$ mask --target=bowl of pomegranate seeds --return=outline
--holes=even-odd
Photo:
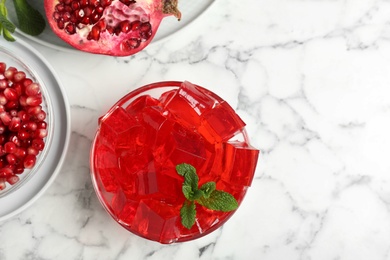
[[[54,179],[63,160],[64,153],[67,149],[70,130],[68,104],[53,70],[39,54],[25,43],[18,39],[14,42],[7,42],[1,39],[0,50],[0,220],[4,219],[17,213],[35,200],[50,183]]]
[[[119,100],[99,121],[98,129],[92,146],[90,162],[93,184],[98,197],[102,205],[115,221],[131,232],[141,237],[165,244],[189,241],[205,236],[223,225],[234,213],[242,202],[253,179],[260,150],[252,147],[245,129],[245,124],[228,103],[211,91],[188,82],[171,81],[154,83],[134,90]]]

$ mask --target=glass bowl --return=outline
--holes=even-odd
[[[15,132],[7,130],[4,134],[0,134],[0,173],[4,165],[2,164],[8,164],[6,157],[6,155],[12,152],[4,152],[5,146],[4,144],[12,138],[12,142],[16,144],[16,147],[23,148],[26,154],[39,152],[36,156],[36,160],[35,165],[31,168],[25,168],[23,172],[19,172],[13,175],[20,179],[14,183],[7,181],[9,177],[4,176],[0,176],[0,180],[2,187],[0,191],[0,198],[8,196],[18,190],[30,180],[34,175],[38,174],[50,148],[53,138],[53,132],[54,126],[52,121],[53,113],[52,102],[48,93],[48,87],[44,81],[33,67],[23,61],[23,58],[13,51],[3,46],[0,46],[0,61],[6,64],[7,68],[14,67],[19,71],[23,71],[26,75],[26,78],[30,79],[34,82],[39,84],[42,99],[42,103],[40,103],[41,109],[45,112],[46,116],[44,120],[47,126],[40,129],[45,129],[47,133],[46,137],[43,138],[44,144],[44,148],[29,152],[28,147],[34,146],[32,139],[35,138],[33,135],[37,136],[37,132],[33,129],[37,126],[32,126],[25,130],[29,135],[24,142],[21,137],[12,134],[17,133]],[[17,108],[6,108],[7,113],[12,114],[11,110],[16,111],[20,110],[21,105]],[[24,153],[18,155],[16,160],[23,163]],[[28,121],[27,117],[23,117],[20,128],[22,128],[24,123]],[[12,117],[22,118],[22,116],[13,114]],[[5,79],[1,73],[0,75],[0,79]],[[5,122],[0,124],[5,127]],[[21,104],[20,98],[17,103]],[[34,112],[34,113],[38,113],[39,109]],[[2,108],[8,106],[5,104]],[[2,89],[0,93],[4,93]],[[11,100],[6,103],[13,102]]]
[[[111,107],[107,113],[99,119],[98,129],[92,145],[90,158],[91,174],[94,188],[101,203],[114,220],[131,232],[144,238],[166,244],[193,240],[206,235],[220,227],[234,214],[235,210],[227,212],[210,210],[196,203],[196,213],[195,224],[189,228],[182,225],[180,211],[186,200],[182,190],[183,178],[176,172],[176,165],[184,163],[192,165],[196,170],[199,177],[199,187],[207,182],[215,182],[217,189],[230,193],[240,205],[253,178],[258,158],[259,151],[251,146],[245,129],[245,124],[228,104],[221,98],[207,89],[187,82],[168,81],[154,83],[137,89],[127,94]]]

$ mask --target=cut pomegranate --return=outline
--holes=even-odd
[[[8,67],[4,62],[0,62],[0,190],[4,190],[8,184],[13,185],[20,180],[18,175],[23,173],[26,168],[29,169],[33,168],[36,162],[36,158],[39,153],[44,147],[44,139],[47,135],[46,113],[42,109],[42,98],[39,85],[26,76],[26,72],[20,71],[14,67]]]
[[[47,19],[54,33],[72,46],[80,50],[88,52],[116,56],[127,56],[132,55],[140,51],[150,43],[156,33],[163,18],[173,15],[179,19],[181,18],[181,14],[177,8],[177,0],[72,0],[45,0],[44,3]]]

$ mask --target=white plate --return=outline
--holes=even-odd
[[[154,38],[151,43],[155,43],[166,39],[189,24],[210,7],[216,0],[179,0],[179,8],[182,14],[182,18],[181,21],[177,21],[177,19],[173,17],[168,17],[163,20]],[[34,41],[42,45],[61,50],[70,51],[78,51],[57,37],[52,31],[47,22],[46,27],[43,33],[38,36],[31,36],[24,33],[17,29],[17,33],[24,37]],[[16,25],[18,25],[17,19],[12,1],[10,0],[7,4],[9,15],[9,19]],[[33,7],[40,11],[43,16],[45,17],[43,0],[28,1]]]
[[[38,199],[54,180],[58,173],[61,167],[68,148],[70,137],[70,109],[67,99],[55,73],[52,68],[42,56],[34,49],[16,36],[16,42],[8,42],[1,38],[0,45],[6,52],[14,55],[25,64],[28,69],[32,71],[33,75],[39,77],[39,82],[43,82],[42,90],[48,98],[50,106],[50,123],[53,128],[51,135],[50,143],[47,143],[45,158],[40,164],[37,172],[36,172],[18,188],[4,196],[0,197],[0,221],[4,220],[19,213],[25,209]],[[7,56],[4,54],[0,56],[0,61],[8,62]]]

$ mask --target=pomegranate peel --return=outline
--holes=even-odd
[[[82,51],[113,56],[130,56],[144,49],[153,39],[163,19],[168,16],[175,16],[179,21],[181,18],[181,14],[177,6],[179,0],[68,0],[45,0],[44,3],[46,16],[49,24],[55,34],[60,38],[72,46]]]

